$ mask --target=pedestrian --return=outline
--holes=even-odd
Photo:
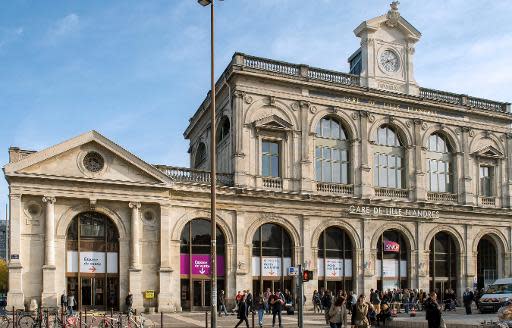
[[[279,325],[280,328],[282,327],[282,320],[281,315],[282,307],[284,303],[284,301],[281,296],[281,294],[278,290],[276,293],[270,296],[269,301],[270,305],[272,309],[272,327],[275,327],[275,322],[276,316],[278,317],[278,321]]]
[[[245,300],[247,307],[247,312],[252,312],[253,310],[253,296],[250,290],[246,290],[245,295]]]
[[[331,307],[332,303],[332,296],[330,291],[328,290],[326,290],[322,299],[322,304],[324,311],[325,320],[328,325],[330,324],[329,319],[328,313]]]
[[[68,315],[73,315],[74,313],[74,306],[76,305],[75,303],[75,299],[73,293],[72,293],[68,295],[67,299],[67,303]]]
[[[370,302],[373,306],[377,315],[380,311],[380,306],[381,300],[379,296],[379,292],[380,291],[371,289],[370,296]]]
[[[247,328],[249,328],[248,317],[248,306],[246,302],[246,295],[243,295],[240,302],[238,309],[238,313],[237,318],[239,318],[240,319],[238,323],[235,326],[235,328],[236,328],[243,322],[245,322]]]
[[[260,294],[255,297],[253,304],[255,312],[256,311],[257,311],[258,317],[258,323],[260,328],[263,326],[263,319],[264,313],[266,309],[264,298],[264,294],[262,293],[258,293]]]
[[[466,315],[471,315],[472,313],[471,307],[474,299],[474,295],[472,291],[468,288],[466,288],[466,290],[463,295],[463,303],[466,311]]]
[[[225,294],[224,290],[221,290],[218,296],[219,318],[220,317],[222,312],[227,316],[228,315],[225,304]]]
[[[355,305],[353,306],[352,313],[352,324],[357,328],[369,328],[370,324],[368,318],[368,314],[371,305],[365,301],[365,295],[361,294],[358,298]]]
[[[319,292],[316,290],[314,290],[312,298],[312,300],[314,307],[314,313],[321,313],[321,301]]]
[[[129,317],[132,313],[133,300],[133,296],[131,292],[129,292],[125,299],[125,304],[127,307],[127,313]]]
[[[63,291],[63,292],[60,299],[61,307],[62,314],[63,312],[64,314],[67,309],[67,297],[65,293],[65,291]]]
[[[338,297],[331,307],[328,312],[329,320],[329,324],[331,328],[339,328],[347,326],[347,319],[348,311],[345,305],[345,297]]]
[[[266,314],[270,314],[270,310],[269,299],[272,294],[272,293],[270,289],[271,288],[267,288],[263,295],[264,299],[265,307]]]
[[[437,301],[437,295],[434,291],[430,292],[430,297],[424,302],[424,306],[426,314],[426,319],[428,322],[428,328],[440,328],[441,324],[441,308]]]

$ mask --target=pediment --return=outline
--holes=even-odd
[[[95,131],[91,131],[57,145],[48,148],[31,154],[16,162],[5,165],[4,170],[7,177],[17,175],[79,179],[83,179],[109,182],[130,183],[160,185],[171,183],[171,179],[154,167],[140,159]]]
[[[365,34],[372,34],[381,29],[386,28],[390,28],[398,30],[402,34],[404,38],[410,41],[414,42],[418,41],[421,37],[421,33],[411,24],[407,20],[401,16],[397,15],[398,11],[391,11],[387,13],[389,14],[382,15],[363,22],[353,31],[357,37],[361,37]]]
[[[293,125],[280,117],[276,115],[271,115],[260,119],[253,122],[254,126],[259,129],[280,130],[291,130],[293,126]]]
[[[503,158],[503,154],[493,146],[487,146],[471,154],[474,156],[477,157],[489,158],[498,159]]]

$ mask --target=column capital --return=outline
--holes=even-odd
[[[48,204],[49,205],[51,204],[52,205],[56,202],[56,198],[52,196],[44,196],[42,199],[43,202]]]
[[[129,205],[130,208],[135,209],[133,208],[140,209],[141,205],[141,203],[139,202],[130,202]]]
[[[13,193],[9,194],[10,199],[13,200],[17,200],[21,199],[22,194],[16,193]]]

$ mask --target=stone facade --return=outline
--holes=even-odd
[[[412,70],[412,47],[421,35],[392,9],[388,14],[363,23],[355,32],[362,38],[361,48],[351,60],[362,55],[361,75],[347,74],[249,56],[237,52],[217,83],[217,114],[219,126],[228,121],[228,128],[218,145],[219,176],[217,221],[225,239],[225,291],[230,297],[238,290],[253,288],[253,235],[262,224],[271,223],[285,227],[293,246],[291,264],[301,263],[315,272],[315,280],[306,284],[306,296],[318,287],[318,240],[327,227],[339,227],[349,235],[353,250],[351,272],[353,289],[359,294],[377,286],[379,239],[386,230],[400,231],[406,243],[406,285],[410,288],[430,289],[430,245],[437,232],[446,232],[456,247],[456,288],[458,295],[477,278],[478,244],[484,236],[493,243],[497,256],[496,277],[510,276],[512,268],[512,164],[512,144],[510,104],[503,103],[417,87]],[[134,294],[134,307],[138,309],[151,305],[143,296],[145,290],[155,290],[159,311],[181,311],[180,239],[183,229],[190,220],[209,217],[209,174],[198,169],[208,169],[209,137],[209,95],[192,118],[184,136],[190,140],[190,169],[148,164],[96,132],[92,131],[38,152],[10,148],[10,162],[4,168],[10,194],[10,215],[9,306],[23,307],[33,298],[53,307],[66,287],[67,258],[66,239],[69,224],[76,215],[89,211],[102,213],[113,221],[119,233],[118,268],[119,289],[116,300],[121,307],[128,291]],[[344,127],[349,161],[348,180],[344,183],[319,181],[316,175],[316,147],[320,141],[316,128],[323,118],[334,119]],[[396,188],[383,187],[375,183],[375,154],[380,151],[378,131],[383,126],[391,128],[398,135],[403,153],[403,185]],[[429,190],[428,145],[431,134],[442,135],[450,146],[452,188],[445,193]],[[262,173],[262,142],[269,140],[279,144],[279,174],[271,177]],[[391,43],[399,56],[397,70],[386,76],[384,68],[371,67]],[[494,169],[490,194],[482,195],[481,165]],[[99,154],[98,166],[89,167],[85,159],[91,153]],[[397,84],[398,88],[381,87],[379,83]],[[373,61],[362,58],[373,52]]]

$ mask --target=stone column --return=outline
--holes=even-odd
[[[360,150],[359,154],[360,158],[360,185],[356,186],[356,190],[354,192],[354,196],[360,196],[363,198],[368,198],[373,195],[373,191],[371,171],[371,167],[369,163],[369,147],[368,124],[368,119],[369,113],[365,111],[360,113],[359,118],[360,118],[359,122],[360,144]]]
[[[505,160],[506,173],[505,179],[506,184],[505,201],[503,205],[509,208],[512,208],[512,133],[506,133],[506,162]]]
[[[301,155],[299,160],[301,164],[300,176],[301,182],[301,192],[305,192],[308,193],[313,192],[313,182],[315,179],[313,175],[312,164],[312,159],[310,155],[314,152],[312,147],[314,143],[309,141],[314,139],[309,133],[309,112],[311,107],[310,103],[301,101],[299,107],[300,105],[300,110],[299,115],[301,127],[300,150]]]
[[[421,138],[421,134],[422,120],[414,120],[414,138],[415,142],[414,151],[415,167],[416,169],[414,173],[415,179],[415,197],[416,201],[425,201],[427,198],[427,188],[425,182],[425,159],[423,155],[423,147]]]
[[[140,259],[140,240],[141,236],[140,227],[140,221],[139,210],[142,205],[138,202],[130,202],[128,206],[132,209],[131,218],[130,252],[131,256],[130,258],[129,279],[129,292],[133,294],[133,309],[139,311],[143,311],[143,294],[141,281],[142,279],[142,273]]]
[[[463,154],[462,169],[463,178],[462,189],[460,194],[462,195],[462,200],[465,205],[475,205],[474,193],[472,188],[473,186],[470,169],[469,162],[470,158],[469,157],[469,140],[468,136],[470,132],[470,128],[466,127],[462,127],[462,150]]]
[[[45,213],[45,264],[43,267],[43,288],[41,304],[46,307],[53,307],[57,306],[56,279],[55,252],[55,216],[54,205],[56,201],[55,197],[46,196],[41,199],[46,204]]]
[[[177,287],[172,282],[171,273],[172,275],[171,254],[178,254],[180,253],[171,253],[171,239],[171,206],[166,204],[160,204],[160,256],[159,283],[158,306],[158,312],[173,312],[176,310],[176,306],[172,300],[172,291]],[[176,290],[180,290],[178,285]]]
[[[9,274],[8,278],[9,282],[9,290],[7,296],[7,307],[11,309],[13,306],[17,309],[24,309],[24,296],[22,278],[21,246],[21,225],[22,213],[21,194],[11,194],[9,195],[10,199],[10,224],[9,231],[10,229],[9,239],[9,260],[8,264]]]
[[[244,128],[243,120],[244,116],[244,101],[246,94],[244,91],[234,90],[233,94],[232,109],[232,123],[231,123],[233,135],[232,149],[233,159],[234,185],[243,186],[248,184],[249,182],[247,175],[247,166],[245,163],[246,154],[244,152],[243,140]],[[252,100],[250,96],[248,96]]]

